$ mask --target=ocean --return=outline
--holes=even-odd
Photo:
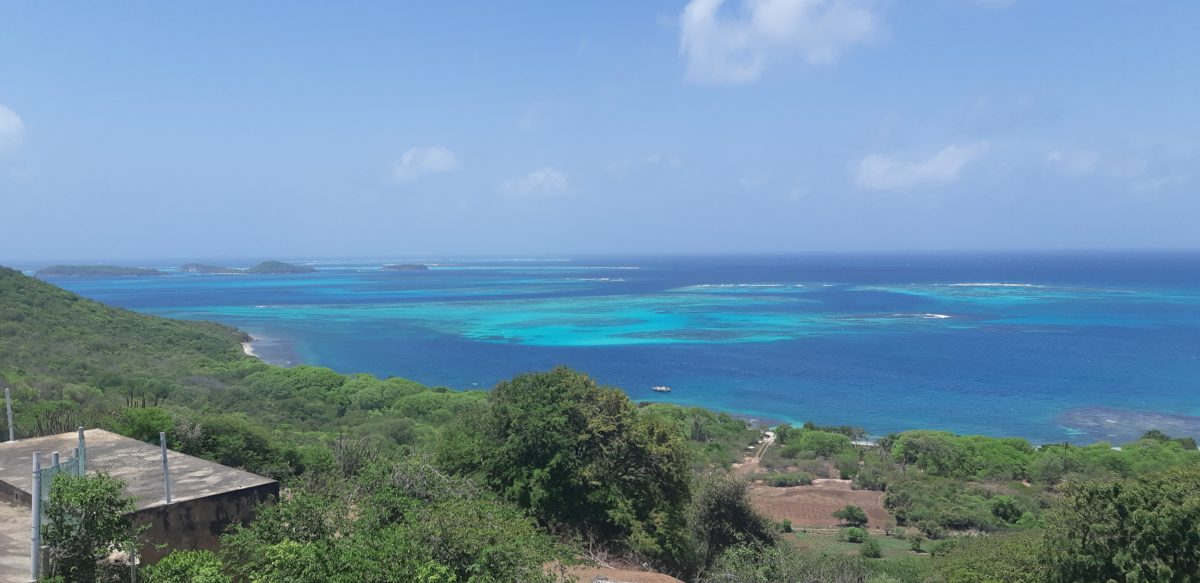
[[[173,272],[161,277],[48,278],[54,284],[111,305],[173,318],[213,320],[241,328],[256,337],[255,351],[271,363],[325,365],[340,372],[400,376],[456,389],[484,389],[521,372],[568,364],[628,393],[633,399],[701,406],[761,420],[861,426],[873,435],[915,428],[1027,438],[1036,442],[1121,442],[1150,427],[1200,437],[1200,254],[1170,253],[1019,254],[660,257],[585,257],[565,259],[403,258],[301,261],[319,270],[305,275],[201,275]],[[381,264],[416,262],[430,265],[429,271],[381,272]],[[673,387],[670,393],[653,393],[655,384]]]

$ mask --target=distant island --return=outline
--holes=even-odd
[[[219,266],[196,263],[188,263],[180,266],[179,271],[183,273],[214,274],[240,274],[245,272],[243,270]]]
[[[245,273],[254,274],[295,274],[312,273],[317,271],[316,269],[308,266],[300,266],[278,261],[265,261],[245,270]]]
[[[54,265],[41,269],[35,273],[39,276],[142,276],[165,275],[162,271],[155,269],[106,265]]]
[[[385,265],[379,270],[384,271],[426,271],[430,269],[427,265],[421,264],[392,264],[388,265]]]

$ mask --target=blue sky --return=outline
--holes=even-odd
[[[4,3],[0,16],[0,261],[182,257],[514,255],[1052,249],[1197,249],[1200,243],[1200,3],[1069,0],[694,0],[669,2],[393,3],[240,2]]]

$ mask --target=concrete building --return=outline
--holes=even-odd
[[[279,494],[279,484],[274,480],[169,450],[167,456],[169,470],[171,501],[166,504],[161,451],[159,447],[102,430],[85,430],[87,473],[105,472],[126,482],[126,493],[136,499],[135,523],[147,525],[140,557],[144,563],[152,563],[173,549],[217,549],[220,535],[231,525],[251,521],[256,505],[274,500]],[[60,452],[64,458],[70,456],[78,443],[78,434],[74,432],[0,443],[0,583],[29,582],[31,539],[32,457],[34,452],[39,452],[44,465],[49,465],[52,452]],[[167,545],[164,550],[155,549],[156,545]]]

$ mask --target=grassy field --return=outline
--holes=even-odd
[[[812,552],[830,554],[848,554],[857,555],[862,544],[839,541],[835,534],[815,533],[800,533],[785,536],[800,548]],[[913,557],[928,557],[928,553],[916,553],[911,550],[909,541],[888,536],[872,535],[878,542],[883,553],[883,560]]]

